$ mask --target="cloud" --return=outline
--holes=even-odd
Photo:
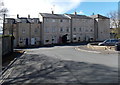
[[[85,13],[81,10],[81,11],[77,13],[79,14],[83,14]]]
[[[9,10],[9,14],[13,15],[20,14],[20,16],[28,16],[26,15],[31,14],[31,16],[36,17],[38,17],[38,13],[41,12],[47,13],[51,13],[51,7],[53,11],[54,10],[55,13],[64,13],[72,9],[74,9],[79,5],[82,0],[4,0],[5,4],[5,5]]]
[[[80,11],[76,11],[78,15],[85,15],[85,14],[81,9]],[[70,14],[75,14],[75,12],[74,12]]]
[[[84,0],[84,2],[119,2],[119,0]]]

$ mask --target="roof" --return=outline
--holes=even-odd
[[[93,18],[97,18],[106,19],[110,19],[108,17],[100,15],[101,14],[96,14],[98,15],[93,15],[89,17]]]
[[[5,23],[15,23],[15,19],[13,18],[6,18],[5,21]]]
[[[16,22],[20,22],[27,23],[38,23],[37,20],[39,21],[39,18],[22,18],[24,17],[16,19]]]
[[[63,14],[55,14],[45,13],[41,13],[39,14],[43,17],[50,18],[61,18],[68,19],[68,17]]]
[[[69,14],[64,14],[66,15],[70,16],[69,17],[82,19],[92,19],[92,18],[85,15],[81,15]]]
[[[16,20],[13,18],[6,18],[4,19],[11,20]]]

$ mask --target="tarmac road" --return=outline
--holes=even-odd
[[[55,47],[42,48],[36,49],[28,49],[28,53],[33,54],[44,54],[48,56],[50,56],[54,58],[57,58],[63,60],[71,60],[76,61],[80,62],[79,61],[83,62],[87,62],[95,64],[99,64],[108,66],[113,67],[117,67],[118,69],[118,58],[119,54],[116,52],[117,53],[113,52],[114,53],[108,52],[102,52],[104,53],[96,51],[90,51],[92,52],[85,50],[87,51],[84,51],[76,49],[78,47],[76,46],[61,46],[63,47],[59,46],[55,46]]]
[[[1,82],[5,84],[6,83],[49,83],[77,83],[80,85],[87,85],[84,83],[118,83],[118,55],[117,53],[113,53],[107,54],[109,53],[104,53],[86,52],[75,49],[78,46],[56,46],[54,47],[48,47],[29,49],[23,49],[27,52],[25,54],[18,59],[14,63],[5,73]]]

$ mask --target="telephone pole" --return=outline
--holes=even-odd
[[[3,36],[5,33],[5,14],[3,14]]]

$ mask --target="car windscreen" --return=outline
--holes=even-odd
[[[109,42],[111,41],[109,40],[105,40],[104,43]]]

